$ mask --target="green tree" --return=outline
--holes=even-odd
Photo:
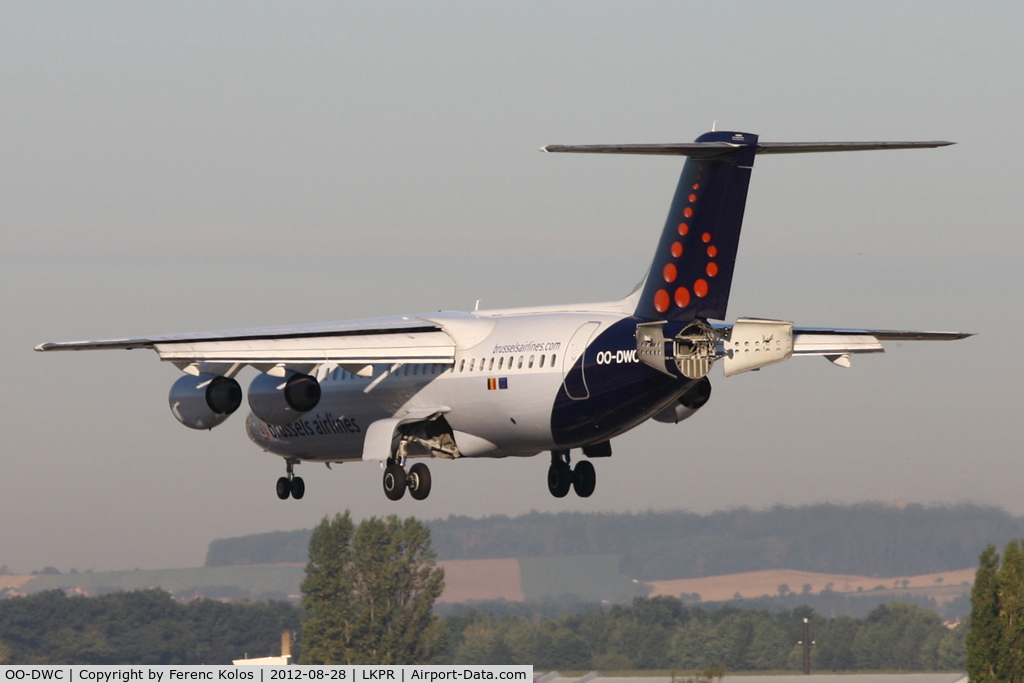
[[[1012,541],[1004,548],[1002,568],[999,573],[999,581],[1000,619],[1002,627],[1002,660],[997,672],[1001,680],[1016,683],[1024,680],[1024,549],[1020,541]]]
[[[443,570],[436,567],[435,554],[430,548],[430,530],[414,518],[402,520],[393,515],[383,519],[372,517],[355,528],[347,511],[331,520],[325,517],[310,538],[309,561],[301,588],[305,612],[302,662],[310,664],[333,663],[356,664],[413,664],[430,662],[444,649],[443,624],[432,613],[432,606],[443,590]]]
[[[972,591],[970,625],[966,638],[967,655],[966,662],[967,672],[972,683],[998,683],[997,665],[1002,656],[1001,647],[1002,632],[999,608],[999,557],[994,546],[990,545],[981,554]]]

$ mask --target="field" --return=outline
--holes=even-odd
[[[588,602],[628,603],[637,596],[691,596],[698,593],[703,602],[778,595],[783,584],[792,593],[820,593],[826,590],[848,594],[915,595],[933,598],[941,605],[966,593],[974,579],[974,569],[933,574],[887,578],[805,572],[793,570],[769,570],[691,579],[641,582],[620,574],[618,555],[581,555],[571,556],[439,561],[446,573],[445,588],[439,602],[454,603],[489,600],[521,601],[567,598]],[[305,565],[289,564],[232,566],[26,576],[0,576],[0,586],[27,593],[50,589],[78,589],[92,595],[116,590],[131,590],[158,587],[184,598],[197,593],[210,597],[253,597],[297,600]]]
[[[699,594],[702,601],[720,601],[732,599],[738,595],[747,598],[778,594],[780,585],[786,585],[791,592],[819,593],[827,589],[840,593],[881,592],[885,591],[926,595],[935,598],[940,604],[964,593],[974,581],[975,569],[967,569],[957,571],[923,575],[887,578],[805,572],[793,570],[772,570],[699,578],[648,582],[653,588],[652,596],[666,595]]]

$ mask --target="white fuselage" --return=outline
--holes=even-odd
[[[316,409],[287,426],[272,426],[250,413],[245,424],[251,440],[269,452],[305,460],[336,462],[362,459],[365,429],[376,421],[416,410],[443,407],[463,457],[529,456],[557,447],[552,431],[552,409],[567,372],[580,360],[588,340],[596,338],[602,330],[628,316],[612,311],[562,311],[495,311],[472,314],[447,313],[416,317],[438,325],[452,338],[456,348],[454,364],[374,365],[371,376],[359,376],[331,363],[320,366],[317,375],[323,395]]]

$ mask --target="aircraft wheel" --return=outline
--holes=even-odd
[[[290,487],[290,491],[293,498],[297,500],[303,498],[305,490],[304,480],[300,477],[295,477],[291,480]]]
[[[577,496],[584,498],[588,497],[594,492],[596,484],[596,474],[593,465],[588,461],[580,461],[576,465],[573,471],[572,478],[572,485]]]
[[[571,488],[573,479],[573,473],[569,466],[563,463],[554,463],[549,467],[548,474],[548,487],[551,494],[557,498],[565,497]]]
[[[428,467],[422,463],[417,463],[411,466],[407,476],[407,485],[411,496],[417,500],[423,500],[427,498],[431,489],[431,475]]]
[[[291,494],[291,485],[287,477],[280,477],[277,481],[276,488],[277,496],[282,500],[288,499]]]
[[[395,501],[399,500],[403,497],[407,487],[407,478],[404,469],[400,466],[396,464],[388,465],[385,470],[383,478],[383,486],[386,496],[391,500]]]

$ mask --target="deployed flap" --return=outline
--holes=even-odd
[[[414,317],[395,317],[296,325],[159,335],[144,337],[65,342],[48,342],[36,346],[37,351],[152,348],[159,344],[198,343],[207,342],[257,341],[269,339],[289,339],[411,333],[442,330],[437,324]]]
[[[794,342],[794,355],[821,355],[831,357],[839,357],[857,353],[883,353],[884,349],[878,338],[870,334],[820,334],[800,332],[795,335]]]
[[[411,333],[372,334],[368,335],[248,339],[243,340],[157,343],[153,345],[162,360],[243,363],[333,362],[350,366],[362,366],[373,363],[453,363],[455,348],[453,341],[446,333],[439,331],[422,331]]]
[[[730,376],[786,360],[793,355],[793,322],[740,318],[732,327],[729,338],[725,345],[726,355],[723,361],[725,376]]]

